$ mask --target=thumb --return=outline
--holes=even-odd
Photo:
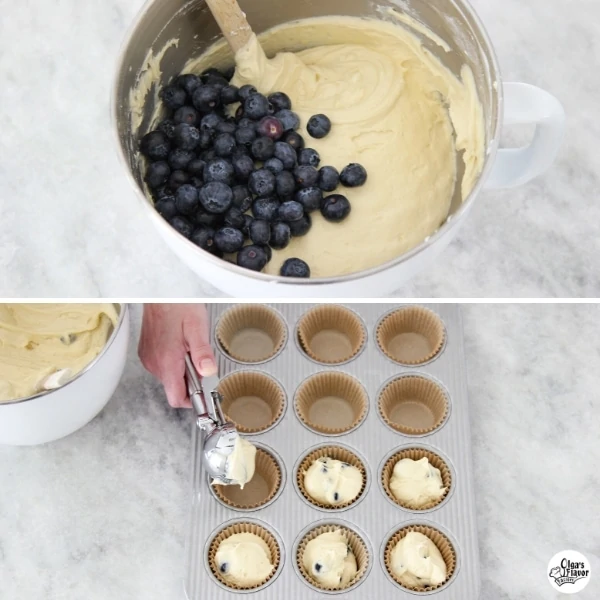
[[[209,328],[207,311],[203,305],[200,311],[193,323],[184,323],[184,334],[194,366],[202,376],[211,376],[217,374],[217,367],[214,354],[209,342]]]

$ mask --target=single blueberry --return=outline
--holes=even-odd
[[[183,236],[189,239],[192,235],[193,229],[191,224],[185,217],[176,216],[169,220],[170,225]]]
[[[226,573],[228,569],[228,563],[224,562],[219,567],[220,572],[222,573]]]
[[[150,164],[147,169],[145,177],[146,182],[150,188],[156,188],[166,183],[171,171],[167,162],[163,161],[159,161]]]
[[[157,130],[164,134],[168,139],[173,139],[174,135],[174,131],[175,125],[174,121],[170,119],[165,119],[158,124]]]
[[[236,178],[240,181],[247,182],[251,174],[255,168],[253,159],[249,156],[243,155],[233,159],[233,166]]]
[[[194,219],[195,223],[200,226],[209,227],[215,230],[219,228],[223,225],[223,214],[214,214],[206,212],[201,206],[195,214]]]
[[[280,271],[280,275],[286,277],[306,278],[310,277],[310,269],[307,263],[302,260],[298,258],[290,258],[285,261],[281,267]]]
[[[289,243],[291,239],[291,232],[290,228],[288,224],[283,222],[275,222],[271,224],[271,238],[269,244],[273,249],[282,249],[286,247]]]
[[[302,218],[296,221],[289,222],[290,230],[292,237],[298,237],[306,235],[310,229],[312,225],[311,216],[305,213]]]
[[[258,198],[252,203],[252,210],[253,216],[257,219],[262,219],[270,222],[275,220],[277,216],[280,203],[276,198],[271,196],[272,197]]]
[[[237,207],[242,213],[246,212],[251,207],[253,198],[246,185],[237,185],[232,188],[233,198],[233,205]]]
[[[176,81],[175,83],[184,89],[190,98],[191,98],[195,89],[201,85],[201,79],[197,75],[191,74],[185,74],[177,77]]]
[[[275,175],[269,170],[263,168],[255,171],[251,174],[248,180],[248,189],[255,195],[262,197],[267,197],[274,193],[275,189]]]
[[[243,127],[239,126],[235,133],[235,138],[238,144],[245,145],[250,145],[256,138],[256,132],[254,127],[250,126],[245,126]]]
[[[317,561],[314,565],[314,568],[315,572],[319,573],[321,570],[322,569],[322,565],[319,563]]]
[[[278,140],[282,136],[283,132],[283,126],[280,120],[275,117],[271,116],[266,116],[259,121],[256,126],[256,130],[259,136],[265,136],[270,138],[274,140]]]
[[[263,137],[259,137],[252,142],[251,149],[252,156],[257,160],[264,161],[274,156],[274,143],[272,139],[264,136]]]
[[[320,157],[317,151],[311,148],[303,148],[298,151],[298,165],[307,165],[315,167],[319,167],[318,166],[320,162]]]
[[[287,201],[282,203],[279,208],[278,216],[280,220],[288,222],[296,221],[302,218],[304,214],[304,210],[303,205],[299,202],[291,200],[293,201]]]
[[[294,177],[290,171],[285,170],[276,174],[276,192],[279,197],[283,199],[285,198],[289,198],[293,195],[295,190],[296,184]]]
[[[159,95],[163,102],[169,109],[176,110],[185,104],[187,97],[187,95],[184,89],[176,85],[168,85],[162,89]]]
[[[141,138],[140,147],[140,152],[152,160],[165,160],[169,154],[171,147],[170,141],[165,134],[159,131],[152,131]]]
[[[156,202],[154,206],[157,211],[165,220],[169,220],[177,215],[177,209],[175,203],[173,199],[163,199]]]
[[[339,183],[339,172],[334,167],[330,166],[324,166],[319,169],[319,174],[318,185],[321,190],[329,192],[334,190],[338,187]]]
[[[275,112],[275,117],[279,119],[283,125],[284,131],[291,130],[297,130],[300,124],[300,119],[298,115],[294,112],[288,109],[283,109]]]
[[[226,133],[222,133],[217,135],[214,141],[214,148],[217,155],[221,157],[227,157],[231,156],[233,150],[236,145],[235,139],[232,134]]]
[[[192,160],[187,164],[187,170],[191,175],[199,177],[203,177],[206,164],[202,159],[196,158]]]
[[[268,245],[261,245],[263,246],[259,246],[265,251],[267,258],[267,262],[269,262],[271,260],[272,256],[272,250],[270,246]]]
[[[230,185],[233,183],[234,175],[234,168],[231,163],[223,158],[216,158],[207,163],[204,169],[203,178],[206,183],[213,182],[221,182]]]
[[[292,169],[296,166],[297,162],[297,155],[295,149],[287,143],[281,141],[277,141],[274,145],[274,156],[279,159],[283,163],[284,169],[288,170]]]
[[[199,129],[202,131],[208,131],[214,134],[218,125],[223,121],[222,117],[215,112],[211,112],[203,116],[200,122]]]
[[[312,186],[313,187],[304,188],[297,191],[294,197],[296,201],[301,204],[306,212],[310,212],[320,209],[321,203],[323,197],[322,192],[318,187]]]
[[[221,89],[221,103],[224,105],[228,105],[240,101],[239,94],[239,88],[233,85],[227,85]]]
[[[263,95],[259,93],[254,93],[246,98],[243,103],[244,109],[244,115],[249,118],[256,120],[258,120],[268,115],[270,107],[268,99]]]
[[[207,83],[211,77],[216,77],[223,78],[223,75],[220,70],[215,67],[209,67],[203,71],[200,76],[203,83]]]
[[[269,243],[271,236],[270,222],[262,219],[256,218],[250,223],[249,230],[249,236],[252,242],[259,245],[265,245]]]
[[[238,92],[239,97],[242,102],[243,102],[253,94],[254,94],[258,93],[255,87],[249,84],[248,84],[241,86]]]
[[[188,150],[184,150],[180,148],[176,148],[170,152],[168,158],[168,162],[171,168],[175,170],[182,169],[186,169],[191,161],[195,158],[195,154]]]
[[[294,171],[294,176],[297,183],[301,188],[313,187],[317,185],[319,175],[318,171],[315,167],[308,165],[302,165],[297,167]]]
[[[237,130],[237,127],[235,123],[227,120],[223,120],[217,125],[216,129],[217,133],[225,133],[229,134],[234,135]]]
[[[223,70],[223,77],[229,81],[232,79],[235,73],[235,65],[233,65],[228,68]]]
[[[256,271],[261,271],[268,262],[267,254],[263,248],[255,245],[249,245],[244,247],[238,252],[237,259],[237,264],[241,267]]]
[[[235,228],[227,226],[215,232],[214,238],[215,246],[224,253],[230,253],[237,252],[243,245],[244,241],[244,237],[241,231]]]
[[[302,149],[305,145],[304,138],[300,134],[295,131],[287,131],[283,136],[281,140],[289,144],[294,150],[298,151]]]
[[[193,150],[197,147],[200,140],[200,133],[198,129],[186,123],[180,123],[175,127],[174,136],[175,145],[180,148],[186,150]]]
[[[171,173],[169,180],[169,186],[174,192],[181,186],[189,183],[190,179],[189,174],[182,170],[176,170]]]
[[[366,181],[367,177],[367,173],[365,169],[362,165],[355,163],[351,163],[344,168],[340,174],[340,180],[343,185],[347,187],[355,187],[362,186]]]
[[[334,492],[333,497],[334,501],[336,501],[336,503],[339,499],[339,494],[338,492]]]
[[[321,213],[326,220],[333,222],[339,222],[345,219],[349,214],[351,210],[351,206],[347,198],[340,194],[333,194],[324,198],[321,204]]]
[[[208,212],[216,214],[221,214],[227,212],[233,203],[233,194],[231,188],[224,183],[217,181],[211,181],[203,186],[200,190],[199,196],[202,207]]]
[[[322,114],[317,114],[312,116],[309,120],[307,124],[307,132],[314,138],[320,139],[326,136],[330,132],[331,128],[331,121],[326,115]]]
[[[199,121],[199,115],[197,111],[192,107],[186,105],[176,110],[173,116],[173,121],[176,125],[182,123],[186,123],[189,125],[196,126]]]
[[[213,84],[208,85],[204,85],[197,88],[193,93],[192,99],[195,108],[202,113],[207,113],[218,107],[220,103],[220,88]]]
[[[273,108],[276,112],[285,109],[289,110],[292,106],[291,100],[285,93],[281,92],[276,92],[268,96],[269,103],[271,104]]]
[[[254,221],[255,219],[251,216],[247,214],[243,214],[244,223],[243,224],[241,230],[243,234],[244,232],[245,237],[249,237],[249,232],[251,225]]]
[[[199,194],[197,188],[189,184],[182,184],[177,190],[175,196],[176,207],[181,214],[188,216],[194,215],[198,208],[199,204]]]
[[[225,215],[224,223],[227,227],[231,227],[237,229],[242,230],[245,222],[243,213],[236,206],[232,206]]]
[[[200,227],[194,231],[191,237],[191,241],[202,249],[211,252],[214,248],[214,240],[215,230],[210,227]]]
[[[214,150],[210,147],[212,146],[213,132],[207,131],[200,131],[200,137],[198,145],[198,149],[205,150],[211,149],[214,154]]]
[[[244,128],[249,127],[253,129],[254,131],[256,125],[254,121],[246,117],[241,117],[243,118],[239,119],[237,123],[239,128]]]
[[[274,157],[267,159],[264,163],[263,167],[269,170],[276,175],[284,170],[283,163],[277,158]]]

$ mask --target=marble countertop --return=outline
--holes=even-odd
[[[171,253],[143,212],[117,162],[109,121],[109,91],[121,40],[144,0],[108,0],[104,2],[65,1],[55,4],[12,3],[0,22],[0,69],[4,79],[0,91],[0,190],[0,294],[4,296],[209,297],[222,295],[191,272]],[[596,116],[600,83],[590,62],[598,53],[600,5],[596,0],[580,0],[576,10],[570,2],[473,0],[495,45],[505,80],[530,82],[550,91],[564,103],[568,116],[566,140],[557,162],[546,175],[517,190],[484,193],[458,237],[434,266],[397,291],[397,297],[599,297],[600,289],[598,274],[600,203],[600,155],[597,151],[600,126]]]
[[[592,582],[577,598],[591,600],[600,597],[600,460],[598,394],[600,387],[600,344],[590,332],[597,329],[600,307],[581,305],[468,305],[464,309],[482,583],[481,600],[557,600],[563,595],[552,592],[545,576],[549,558],[561,550],[575,549],[586,554],[594,570]],[[191,413],[169,409],[160,386],[144,371],[136,356],[140,309],[134,306],[130,357],[121,384],[105,410],[86,427],[67,438],[42,447],[22,448],[0,447],[0,600],[121,600],[138,599],[183,600],[182,585],[189,474]]]

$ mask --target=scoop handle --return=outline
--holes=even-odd
[[[209,414],[204,395],[201,379],[194,366],[190,355],[186,353],[185,360],[185,376],[189,396],[197,416],[197,422],[200,427],[204,429],[209,429],[214,428],[215,423]]]
[[[253,33],[244,13],[236,0],[205,0],[222,32],[234,53],[234,54],[248,42]]]

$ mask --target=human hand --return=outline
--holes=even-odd
[[[207,310],[204,304],[149,304],[144,305],[142,326],[138,350],[139,356],[144,367],[162,382],[170,405],[176,408],[191,408],[191,403],[189,399],[185,382],[185,356],[189,351],[194,365],[201,376],[211,376],[217,373],[215,357],[209,342],[209,327]]]

